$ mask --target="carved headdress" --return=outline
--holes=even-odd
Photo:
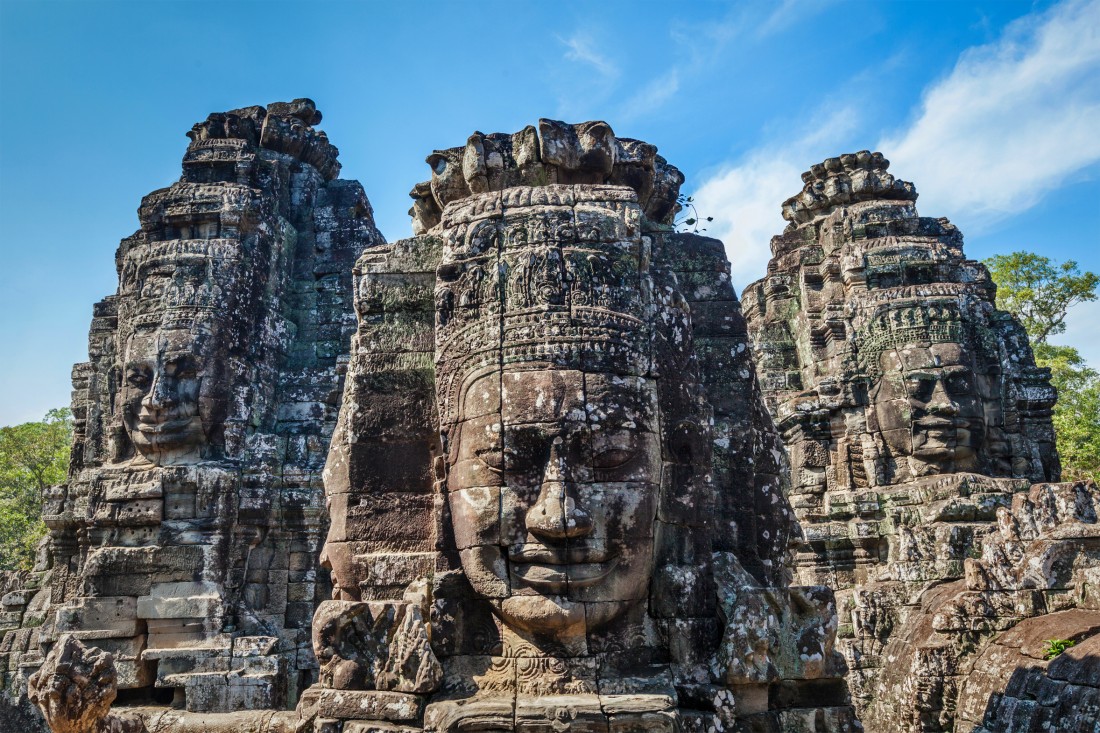
[[[641,377],[651,373],[651,328],[648,321],[655,314],[649,267],[648,239],[641,236],[641,212],[631,191],[616,187],[586,187],[582,195],[575,195],[574,186],[550,186],[479,195],[447,210],[444,216],[445,242],[436,287],[437,340],[436,353],[437,377],[444,426],[454,419],[462,383],[467,377],[484,371],[527,364],[580,370],[591,369]]]
[[[920,343],[965,343],[979,346],[983,355],[990,350],[980,332],[966,317],[966,312],[957,299],[904,299],[878,307],[856,335],[855,348],[861,372],[870,379],[881,377],[880,357],[883,352],[894,347]]]

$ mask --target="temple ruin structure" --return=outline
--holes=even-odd
[[[1061,483],[1050,412],[1057,397],[1017,321],[994,307],[995,289],[984,267],[964,257],[960,232],[946,220],[918,217],[913,184],[894,179],[880,153],[833,157],[803,175],[803,191],[782,205],[788,228],[773,240],[768,274],[737,300],[723,243],[676,227],[683,175],[646,142],[616,136],[607,123],[542,121],[513,134],[480,134],[427,156],[431,179],[412,187],[412,237],[385,243],[360,184],[336,178],[340,168],[310,99],[213,114],[191,130],[180,181],[143,199],[139,230],[117,249],[118,292],[95,305],[87,361],[73,368],[75,432],[69,480],[46,496],[47,538],[35,573],[0,577],[0,731],[71,733],[1079,733],[1100,722],[1100,498],[1093,483]],[[1052,656],[1047,638],[1078,644]]]
[[[35,583],[4,598],[8,630],[3,635],[0,672],[9,700],[18,698],[45,651],[64,634],[112,655],[119,701],[171,702],[195,712],[286,707],[317,678],[309,628],[318,601],[330,595],[327,573],[318,572],[317,559],[326,530],[321,474],[339,405],[340,371],[355,324],[349,270],[363,250],[383,242],[360,184],[338,179],[337,150],[315,126],[322,117],[309,99],[214,114],[191,129],[181,180],[142,199],[139,231],[121,242],[117,252],[118,292],[94,305],[88,360],[73,369],[75,433],[69,481],[47,497],[48,556]]]
[[[772,239],[768,274],[747,288],[743,298],[763,392],[790,453],[791,501],[805,535],[794,570],[800,582],[827,584],[838,592],[841,647],[851,670],[848,678],[865,726],[872,731],[1017,731],[1078,729],[1078,722],[1100,719],[1100,696],[1095,675],[1047,676],[1039,637],[1082,641],[1100,625],[1100,527],[1096,522],[1098,495],[1092,483],[1060,484],[1050,412],[1056,398],[1047,371],[1036,367],[1027,336],[1016,319],[994,307],[995,287],[983,265],[964,257],[961,233],[949,221],[917,216],[915,186],[892,176],[882,155],[865,151],[829,159],[803,174],[804,189],[782,205],[787,230]],[[1005,685],[1013,670],[1049,685],[1040,702],[1017,705]],[[1100,650],[1094,637],[1074,653],[1084,659]]]

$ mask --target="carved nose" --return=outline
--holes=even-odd
[[[171,387],[168,380],[162,375],[154,375],[154,380],[150,387],[149,391],[142,400],[142,405],[149,408],[160,409],[170,407],[175,404],[176,400],[174,391]]]
[[[959,412],[958,404],[948,395],[941,380],[937,380],[934,390],[926,409],[931,413],[941,415],[953,416]]]
[[[528,510],[525,521],[528,530],[541,539],[562,540],[587,536],[593,531],[593,523],[591,517],[577,504],[575,491],[567,478],[567,465],[559,454],[556,443],[551,449],[550,456],[544,469],[539,497],[535,504]]]

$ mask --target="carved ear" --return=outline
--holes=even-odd
[[[488,191],[489,187],[483,133],[476,132],[468,138],[463,157],[463,176],[469,188],[472,193],[482,193]]]
[[[431,155],[427,156],[426,161],[433,171],[433,175],[440,176],[445,172],[448,162],[445,156],[438,152],[433,152]]]

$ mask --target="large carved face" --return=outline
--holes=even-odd
[[[123,363],[122,394],[123,421],[132,442],[142,456],[159,466],[194,462],[200,459],[202,448],[206,441],[204,422],[208,421],[212,411],[212,402],[204,392],[203,364],[199,340],[186,330],[162,330],[154,332],[134,334],[128,341]]]
[[[979,450],[984,440],[986,423],[979,382],[982,377],[976,370],[973,355],[959,343],[939,343],[928,346],[912,345],[886,350],[880,357],[882,376],[871,392],[876,418],[884,440],[895,456],[907,456],[914,475],[926,475],[948,471],[974,470],[977,466]]]
[[[566,370],[533,370],[488,374],[469,383],[462,395],[460,421],[450,435],[447,490],[454,531],[464,570],[476,592],[488,599],[506,624],[532,633],[560,637],[606,623],[646,598],[653,564],[653,529],[659,491],[660,451],[656,389],[652,379]]]

